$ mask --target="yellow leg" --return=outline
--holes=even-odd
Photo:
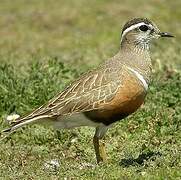
[[[94,147],[96,155],[97,163],[104,162],[108,161],[107,160],[105,148],[105,144],[103,139],[99,139],[98,137],[94,136],[93,143],[94,143]]]

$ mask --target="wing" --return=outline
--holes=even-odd
[[[40,107],[27,116],[18,120],[18,119],[14,122],[15,124],[26,120],[29,119],[41,116],[44,117],[53,117],[57,116],[70,115],[74,113],[79,113],[93,110],[100,109],[101,104],[106,103],[107,103],[113,99],[119,87],[120,87],[121,81],[120,68],[118,72],[117,68],[105,68],[107,69],[99,70],[95,70],[83,75],[78,79],[71,84],[64,90],[58,95],[51,100],[46,104]]]

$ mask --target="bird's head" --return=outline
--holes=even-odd
[[[155,24],[149,20],[145,18],[134,18],[126,23],[123,28],[121,36],[121,45],[126,42],[128,43],[132,43],[136,46],[138,46],[145,49],[145,48],[148,49],[149,47],[150,41],[153,39],[157,39],[161,37],[174,37],[174,36],[167,32],[161,32]]]

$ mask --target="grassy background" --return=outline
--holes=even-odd
[[[94,129],[88,128],[79,128],[72,130],[55,131],[49,127],[34,125],[23,128],[6,140],[0,143],[0,179],[99,179],[181,179],[181,148],[180,144],[181,96],[181,78],[180,73],[181,63],[180,59],[181,53],[181,20],[181,0],[170,1],[162,0],[158,1],[154,0],[147,1],[141,0],[134,1],[116,0],[93,0],[89,1],[83,0],[58,0],[46,0],[42,1],[32,0],[0,0],[0,7],[0,130],[8,125],[3,121],[5,117],[14,112],[22,115],[45,102],[62,89],[68,83],[81,73],[95,66],[118,51],[121,27],[129,19],[133,17],[149,17],[164,31],[172,32],[176,37],[175,39],[161,40],[152,45],[152,56],[154,69],[153,80],[145,103],[139,111],[125,120],[115,124],[113,128],[108,131],[106,138],[106,143],[109,160],[107,164],[96,165],[92,141]],[[46,165],[52,160],[58,161],[59,166],[55,167]]]

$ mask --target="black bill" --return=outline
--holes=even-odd
[[[167,32],[161,32],[158,34],[162,37],[175,37],[173,35]]]

